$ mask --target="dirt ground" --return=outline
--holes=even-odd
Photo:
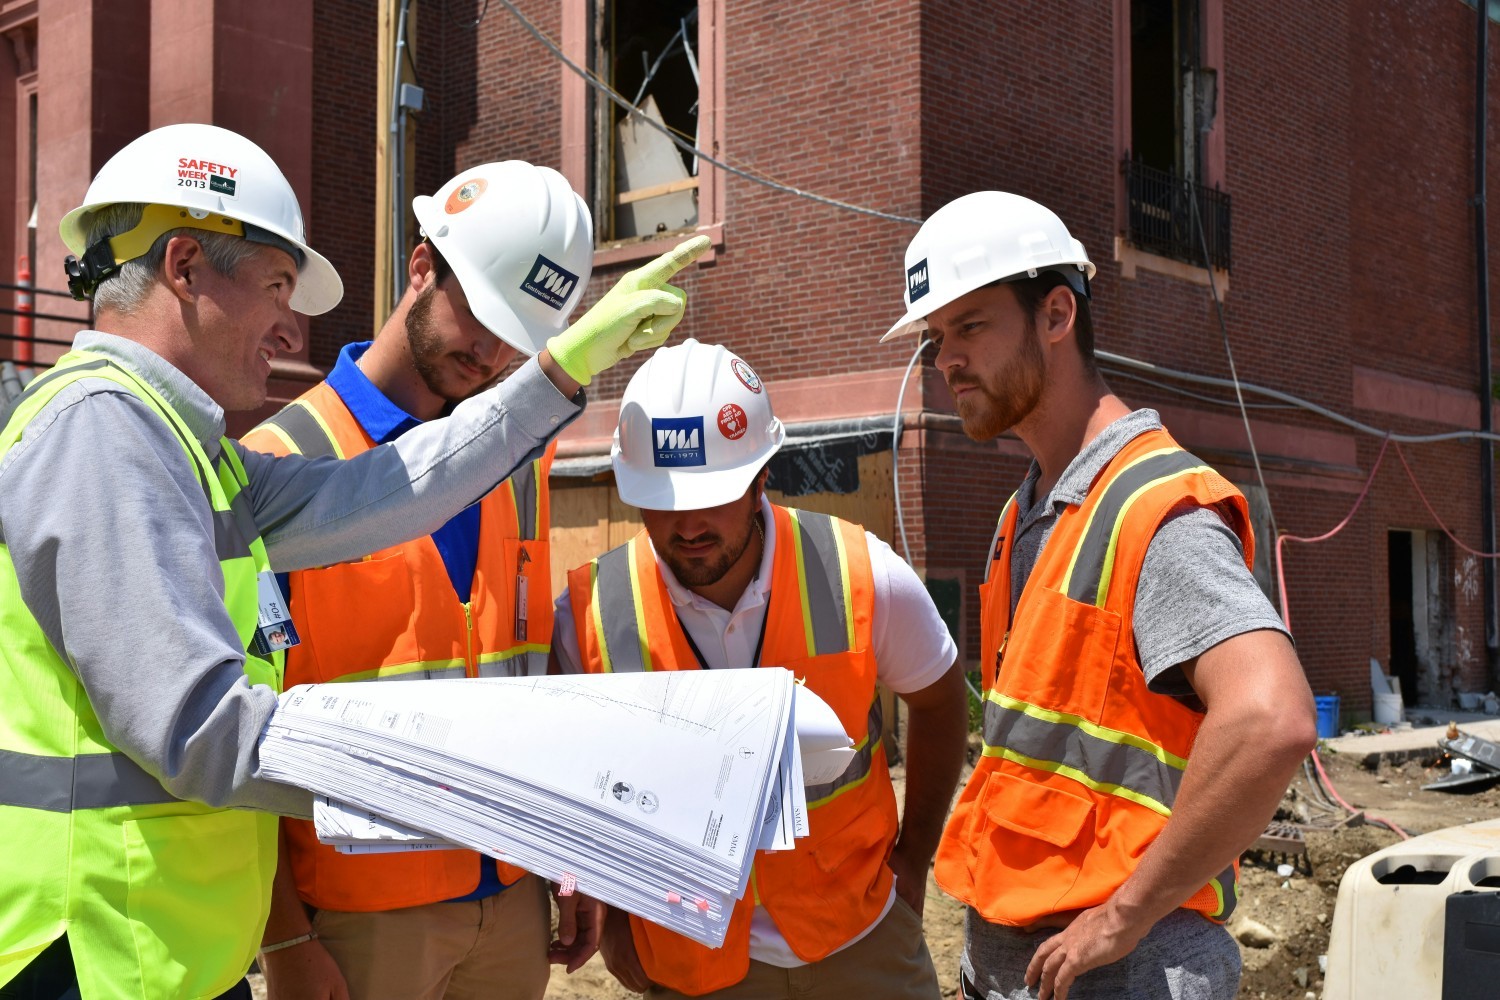
[[[1262,946],[1240,945],[1245,968],[1240,995],[1245,1000],[1306,1000],[1322,993],[1318,958],[1326,952],[1339,881],[1348,865],[1398,840],[1397,834],[1372,823],[1325,830],[1306,829],[1306,856],[1248,854],[1242,869],[1242,898],[1230,931],[1247,938],[1245,921],[1252,920],[1269,930],[1271,939]],[[1431,757],[1370,770],[1348,756],[1326,753],[1322,761],[1335,788],[1352,807],[1389,820],[1414,835],[1500,815],[1500,786],[1469,794],[1422,792],[1419,787],[1447,773],[1435,747]],[[930,877],[923,922],[944,998],[957,997],[957,969],[963,941],[963,909],[939,891]],[[635,996],[616,984],[597,957],[571,977],[556,969],[546,995],[549,1000],[629,1000]],[[1332,827],[1342,816],[1321,810],[1300,773],[1289,789],[1277,819],[1313,827]],[[1287,878],[1277,874],[1277,864],[1294,863],[1294,873]],[[893,770],[899,802],[904,774],[899,765]],[[251,976],[258,998],[265,996],[256,976]]]

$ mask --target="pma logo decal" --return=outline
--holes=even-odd
[[[908,299],[909,303],[914,303],[929,292],[928,261],[926,258],[908,268],[907,273]]]
[[[578,277],[544,256],[539,254],[534,265],[528,273],[529,277],[520,286],[522,290],[544,302],[555,309],[561,310],[575,287]]]
[[[655,467],[683,467],[702,466],[706,464],[702,416],[682,418],[653,418],[651,424]]]
[[[487,187],[487,181],[482,178],[474,178],[464,182],[449,195],[445,203],[445,212],[450,215],[459,213],[471,206],[485,191]]]

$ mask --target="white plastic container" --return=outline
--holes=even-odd
[[[1374,693],[1373,719],[1376,724],[1394,724],[1403,721],[1404,715],[1402,696],[1398,693]]]
[[[1441,997],[1447,897],[1463,890],[1500,891],[1500,820],[1489,820],[1423,835],[1388,847],[1351,865],[1343,875],[1333,916],[1323,1000],[1368,1000],[1387,997]]]

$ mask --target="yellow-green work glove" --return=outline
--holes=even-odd
[[[591,309],[561,333],[547,340],[547,350],[562,369],[580,385],[588,385],[592,378],[637,351],[662,345],[684,314],[686,293],[667,282],[712,245],[708,236],[696,236],[641,267],[626,273]]]

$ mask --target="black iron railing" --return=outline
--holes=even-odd
[[[1206,258],[1214,268],[1230,269],[1230,196],[1225,192],[1194,183],[1173,174],[1126,159],[1121,166],[1126,178],[1127,204],[1127,240],[1139,249],[1202,267]]]

